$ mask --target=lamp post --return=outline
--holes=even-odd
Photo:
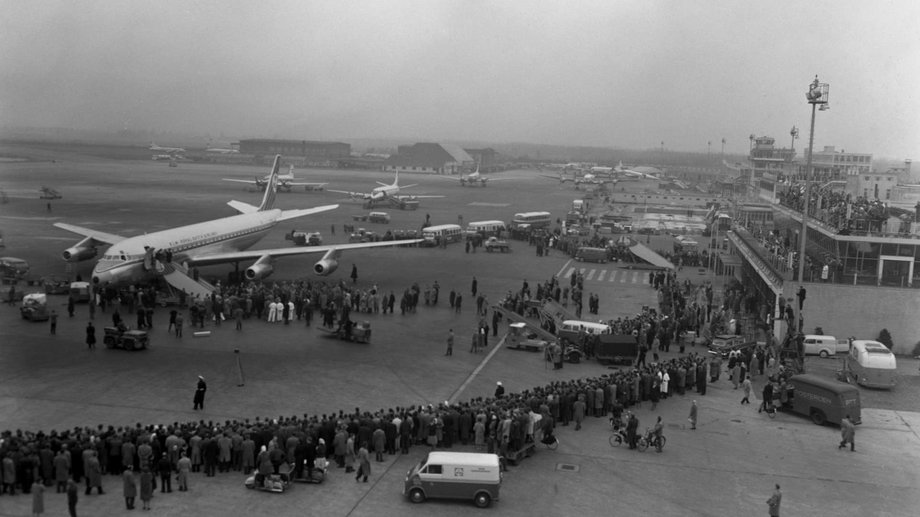
[[[793,126],[790,132],[791,138],[791,148],[794,152],[794,143],[795,139],[797,139],[799,135],[799,131],[797,127]]]
[[[828,83],[819,83],[817,75],[806,93],[807,102],[812,106],[809,142],[805,173],[804,203],[802,213],[802,224],[800,234],[800,242],[798,272],[798,281],[801,285],[804,281],[807,233],[808,229],[807,223],[810,194],[810,189],[814,132],[816,108],[820,105],[819,109],[823,111],[828,109],[829,87]],[[798,321],[803,321],[800,309]]]

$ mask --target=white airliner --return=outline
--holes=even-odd
[[[240,150],[229,148],[219,148],[209,147],[205,149],[205,152],[211,153],[224,154],[238,154]]]
[[[288,174],[279,174],[277,177],[277,187],[278,191],[288,192],[292,192],[294,187],[302,186],[309,190],[321,190],[327,183],[297,182],[293,174],[294,166],[291,164]],[[252,180],[222,178],[223,181],[243,183],[256,186],[260,189],[264,189],[268,185],[271,175],[266,175],[265,177]]]
[[[460,174],[459,179],[461,186],[471,185],[476,185],[477,183],[484,187],[486,186],[488,182],[495,181],[502,181],[514,178],[496,178],[492,176],[486,176],[481,174],[479,164],[477,164],[477,169],[471,173],[466,175]],[[435,176],[437,177],[454,181],[454,178],[447,176]]]
[[[398,201],[413,200],[427,198],[443,198],[443,195],[399,195],[402,189],[410,188],[418,184],[406,185],[399,185],[399,175],[397,170],[393,184],[388,184],[378,181],[379,186],[367,193],[327,189],[331,192],[346,194],[355,199],[362,199],[371,204],[376,204],[392,200]]]
[[[627,177],[642,179],[658,180],[659,178],[657,175],[634,170],[625,168],[621,160],[616,168],[612,169],[618,174],[624,175]]]
[[[111,245],[94,267],[92,281],[95,285],[136,283],[159,277],[164,278],[169,284],[190,294],[208,295],[210,287],[192,279],[188,274],[188,267],[230,263],[253,262],[245,271],[245,279],[256,280],[267,277],[272,273],[274,259],[287,256],[324,252],[324,257],[313,265],[314,273],[321,276],[330,275],[338,266],[338,258],[343,250],[417,243],[420,239],[410,240],[243,251],[260,241],[278,222],[336,209],[339,205],[328,205],[305,209],[282,210],[274,208],[278,172],[281,156],[275,157],[270,179],[259,207],[233,200],[227,203],[241,214],[132,237],[125,237],[63,223],[55,223],[56,227],[85,236],[83,240],[63,252],[63,258],[69,263],[94,258],[100,245]]]
[[[558,176],[542,175],[541,176],[553,179],[558,179],[561,183],[572,182],[576,185],[586,184],[593,185],[598,185],[613,184],[617,183],[617,179],[608,177],[601,177],[598,175],[588,173],[583,175],[580,177],[573,173],[572,177],[568,177],[563,174]]]
[[[149,150],[170,154],[181,153],[187,152],[184,148],[176,147],[165,147],[159,146],[155,143],[151,143]]]

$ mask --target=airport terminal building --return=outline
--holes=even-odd
[[[769,205],[737,204],[731,211],[732,225],[720,229],[730,243],[730,254],[742,260],[736,274],[760,306],[760,321],[771,325],[777,338],[782,339],[788,330],[783,319],[784,305],[798,306],[796,293],[804,286],[807,294],[802,312],[806,334],[818,326],[831,335],[875,340],[882,329],[888,329],[893,339],[896,353],[909,353],[920,337],[920,321],[914,315],[920,303],[920,201],[913,205],[893,203],[895,194],[906,185],[893,185],[910,174],[909,164],[903,169],[879,173],[870,170],[871,154],[838,152],[826,147],[811,182],[807,201],[804,195],[805,165],[795,160],[792,149],[772,149],[773,139],[763,138],[751,150],[750,196]],[[807,206],[806,258],[803,278],[798,278],[798,252],[801,246],[802,218]],[[771,214],[763,212],[769,206]]]

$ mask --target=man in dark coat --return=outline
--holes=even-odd
[[[96,341],[95,328],[91,322],[89,322],[86,328],[86,343],[89,349],[94,349]]]
[[[627,439],[629,443],[629,449],[636,449],[637,435],[637,431],[639,423],[638,419],[634,413],[630,413],[626,428],[627,434]]]
[[[203,376],[198,376],[198,380],[196,390],[194,395],[193,404],[193,410],[203,409],[203,405],[206,391],[207,387],[205,380]]]

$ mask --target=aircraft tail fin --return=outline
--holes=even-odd
[[[266,211],[272,209],[275,201],[280,163],[281,155],[276,155],[274,161],[268,181],[265,188],[263,199],[258,208],[259,211]]]

